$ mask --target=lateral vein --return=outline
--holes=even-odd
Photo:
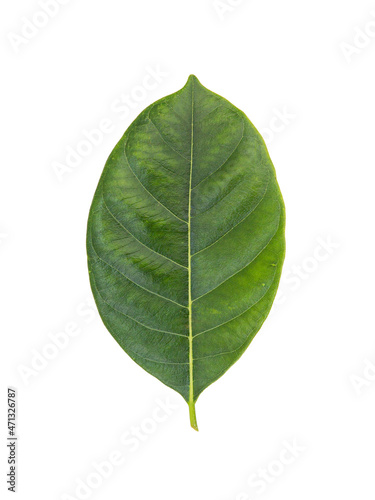
[[[156,202],[173,216],[177,219],[186,224],[188,222],[184,220],[179,217],[175,214],[167,207],[156,198],[146,187],[141,181],[132,168],[128,159],[126,151],[126,145],[125,143],[124,149],[124,153],[126,161],[127,164],[129,169],[142,187]]]
[[[176,336],[180,336],[186,338],[186,335],[183,335],[178,333],[167,331],[156,329],[146,325],[133,317],[128,315],[116,308],[107,301],[104,298],[96,283],[94,276],[92,276],[93,283],[96,290],[97,290],[98,294],[103,302],[114,311],[123,316],[126,317],[150,331],[154,331],[167,334]]]
[[[104,205],[106,209],[110,215],[117,223],[122,228],[140,244],[148,250],[154,253],[171,262],[176,265],[185,269],[187,269],[187,267],[181,264],[158,252],[154,250],[150,247],[143,243],[120,222],[119,220],[109,208],[104,198],[104,196],[102,193],[102,197]]]
[[[105,260],[101,257],[99,255],[94,246],[92,238],[91,239],[91,245],[94,251],[97,256],[97,260],[99,260],[129,281],[129,282],[151,294],[152,294],[183,308],[187,308],[187,306],[186,306],[166,297],[150,290],[146,288],[132,280],[122,272],[114,266]]]

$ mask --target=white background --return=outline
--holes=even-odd
[[[374,229],[375,3],[359,0],[262,0],[192,0],[128,1],[70,0],[55,8],[55,16],[44,18],[37,0],[2,0],[0,9],[1,29],[1,174],[0,191],[1,321],[1,490],[6,492],[6,386],[18,388],[18,498],[25,500],[119,499],[207,500],[289,499],[374,499],[375,432]],[[268,320],[240,361],[222,378],[205,391],[197,403],[199,434],[189,428],[187,406],[180,396],[138,367],[117,345],[99,319],[92,304],[86,266],[85,231],[90,203],[106,158],[132,120],[148,104],[182,87],[191,72],[204,84],[242,109],[265,136],[287,207],[287,255],[278,300]],[[105,119],[106,133],[58,179],[56,163],[65,164],[68,148],[77,150],[86,133],[101,126]],[[95,465],[116,457],[115,464],[98,475]],[[144,80],[150,70],[163,73],[157,80]],[[52,348],[51,335],[65,346]],[[131,110],[119,102],[130,96]],[[159,404],[174,406],[167,414]],[[288,450],[289,446],[298,447],[293,456]],[[74,336],[61,333],[67,328]]]

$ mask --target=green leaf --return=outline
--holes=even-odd
[[[195,403],[202,391],[225,373],[242,355],[268,315],[278,287],[285,251],[285,211],[273,166],[261,136],[243,113],[226,100],[203,87],[195,76],[190,76],[186,85],[179,91],[156,102],[143,111],[130,126],[109,157],[97,188],[90,211],[87,236],[88,263],[92,290],[103,322],[115,339],[134,361],[165,384],[180,393],[189,404],[191,425],[197,430]]]

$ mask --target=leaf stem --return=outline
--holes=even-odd
[[[196,416],[195,405],[194,401],[189,401],[189,408],[190,422],[191,426],[194,430],[199,431]]]

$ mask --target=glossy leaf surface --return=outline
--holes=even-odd
[[[196,429],[195,402],[202,391],[221,376],[242,355],[268,315],[277,289],[285,252],[284,228],[285,224],[284,206],[272,164],[262,138],[244,114],[226,100],[203,87],[192,75],[183,89],[154,103],[142,112],[130,126],[109,157],[99,183],[90,211],[87,239],[88,261],[92,290],[103,321],[114,338],[136,363],[182,395],[189,405],[192,426]]]

